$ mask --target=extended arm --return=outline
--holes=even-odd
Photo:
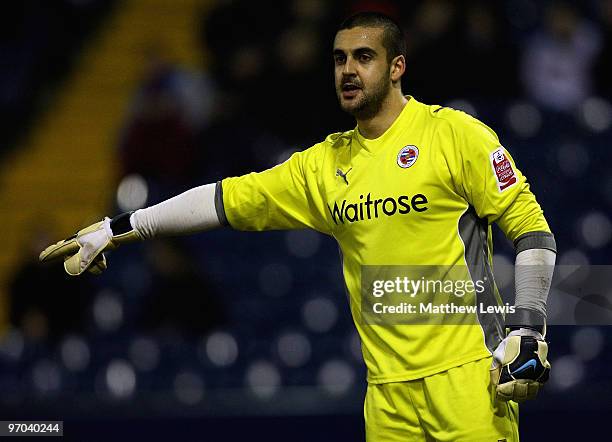
[[[318,163],[317,157],[324,145],[320,144],[293,155],[285,162],[262,172],[227,178],[218,183],[199,186],[151,207],[105,219],[86,228],[69,238],[45,249],[40,256],[41,262],[64,258],[64,266],[69,275],[79,275],[88,270],[93,273],[99,273],[106,268],[106,261],[102,252],[113,249],[122,244],[162,236],[173,236],[205,231],[227,225],[239,230],[267,230],[311,228],[328,233],[323,200],[317,191]]]
[[[86,270],[97,275],[107,267],[103,251],[111,250],[123,244],[155,237],[188,234],[213,229],[221,226],[217,212],[216,195],[218,185],[208,184],[190,190],[153,206],[133,212],[121,214],[111,219],[107,218],[86,228],[81,230],[71,237],[48,247],[41,254],[39,259],[43,262],[63,258],[66,272],[74,276],[82,274]]]

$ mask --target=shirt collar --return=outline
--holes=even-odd
[[[354,128],[354,136],[362,147],[363,146],[368,151],[373,153],[379,149],[381,145],[384,145],[393,140],[397,136],[401,129],[406,127],[412,119],[415,113],[418,102],[414,97],[407,95],[406,97],[408,101],[398,116],[386,131],[378,137],[374,139],[365,138],[359,131],[358,125]]]

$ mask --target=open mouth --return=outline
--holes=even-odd
[[[346,83],[342,85],[342,93],[343,97],[347,98],[351,98],[355,96],[361,88],[355,84],[351,83]]]

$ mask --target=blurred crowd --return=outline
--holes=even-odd
[[[186,182],[241,173],[275,164],[286,149],[305,148],[331,132],[352,127],[352,121],[338,110],[333,87],[331,51],[335,29],[343,17],[362,9],[379,10],[395,18],[405,30],[408,49],[407,72],[404,78],[404,90],[424,102],[443,103],[462,98],[514,100],[524,98],[550,112],[573,113],[591,96],[611,97],[612,0],[571,1],[503,0],[418,0],[403,2],[387,0],[352,1],[300,0],[270,3],[275,12],[252,1],[219,1],[214,8],[202,16],[198,33],[207,61],[207,72],[186,72],[171,62],[172,56],[154,44],[146,50],[149,68],[126,129],[122,149],[127,173],[141,170],[157,178]],[[44,100],[48,90],[69,67],[81,44],[111,7],[122,7],[109,0],[63,0],[51,4],[37,0],[13,3],[2,16],[0,46],[5,61],[0,76],[0,109],[4,141],[26,124],[36,100]],[[160,162],[168,137],[176,137],[177,158]],[[135,160],[144,149],[151,154],[150,163],[139,166]],[[228,161],[227,150],[239,144],[241,153]]]
[[[483,118],[505,139],[531,181],[557,236],[564,263],[609,263],[611,180],[603,150],[612,137],[612,0],[585,1],[485,0],[355,1],[296,0],[274,3],[273,11],[256,1],[220,1],[201,18],[197,33],[208,68],[197,71],[173,64],[162,46],[147,47],[147,70],[135,94],[116,149],[121,160],[123,178],[148,189],[144,198],[117,200],[116,212],[156,203],[192,186],[273,166],[297,150],[309,147],[330,133],[353,128],[354,122],[339,110],[334,89],[331,50],[336,27],[345,15],[361,10],[378,10],[392,16],[405,28],[408,50],[403,91],[426,103],[451,105]],[[204,340],[206,366],[219,358],[215,342],[239,347],[242,338],[251,359],[238,361],[253,363],[246,375],[279,382],[274,371],[259,359],[269,357],[286,366],[311,368],[307,363],[291,362],[297,348],[309,354],[312,348],[342,349],[325,354],[344,354],[352,363],[321,374],[318,379],[341,377],[359,363],[342,293],[341,275],[333,247],[315,235],[249,237],[223,232],[208,236],[154,242],[115,254],[113,269],[101,278],[66,279],[58,267],[37,267],[33,257],[15,274],[11,289],[11,322],[23,339],[66,343],[66,337],[87,336],[94,341],[110,332],[123,332],[127,341],[141,334],[176,334],[187,340],[207,336],[216,329],[231,330],[212,342]],[[4,14],[0,45],[5,63],[0,76],[0,109],[4,132],[15,130],[14,115],[26,118],[44,85],[57,71],[44,69],[57,63],[57,53],[39,45],[66,47],[63,22],[75,25],[74,10],[105,11],[115,2],[93,1],[59,1],[64,9],[50,14],[45,2],[29,0],[17,20]],[[325,306],[341,318],[320,329],[310,323],[325,313]],[[290,293],[276,314],[269,312],[270,299]],[[287,328],[294,327],[289,351],[279,350]],[[272,357],[258,338],[280,342]],[[61,308],[47,296],[49,286],[63,297]],[[511,258],[511,248],[501,240],[499,252]],[[324,331],[337,330],[337,339],[325,341]],[[308,378],[289,371],[296,384]],[[293,316],[297,323],[269,323]],[[69,46],[78,54],[78,38]],[[603,200],[609,209],[598,209]],[[132,353],[126,345],[126,361]]]
[[[141,98],[146,101],[128,129],[123,147],[127,171],[187,183],[207,181],[269,167],[287,156],[289,152],[310,146],[330,133],[351,128],[354,122],[339,110],[334,92],[331,50],[336,27],[344,16],[362,9],[380,10],[394,17],[405,28],[408,47],[407,72],[403,81],[404,91],[427,103],[446,103],[457,99],[494,100],[527,100],[546,112],[573,115],[590,96],[612,97],[609,78],[612,73],[611,47],[612,1],[581,3],[558,1],[455,1],[435,0],[404,2],[382,1],[331,2],[323,0],[297,0],[275,4],[274,13],[256,3],[245,1],[222,2],[202,19],[200,31],[202,47],[211,58],[208,72],[202,73],[199,85],[171,66],[164,66],[161,58],[144,83]],[[168,136],[176,140],[177,158],[168,158],[165,154]],[[193,100],[197,95],[201,99],[195,119]],[[144,150],[153,164],[141,164]]]

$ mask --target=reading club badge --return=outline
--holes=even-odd
[[[397,163],[399,167],[404,168],[408,168],[412,166],[416,161],[418,157],[419,151],[417,147],[413,145],[407,145],[400,150],[397,157]]]

